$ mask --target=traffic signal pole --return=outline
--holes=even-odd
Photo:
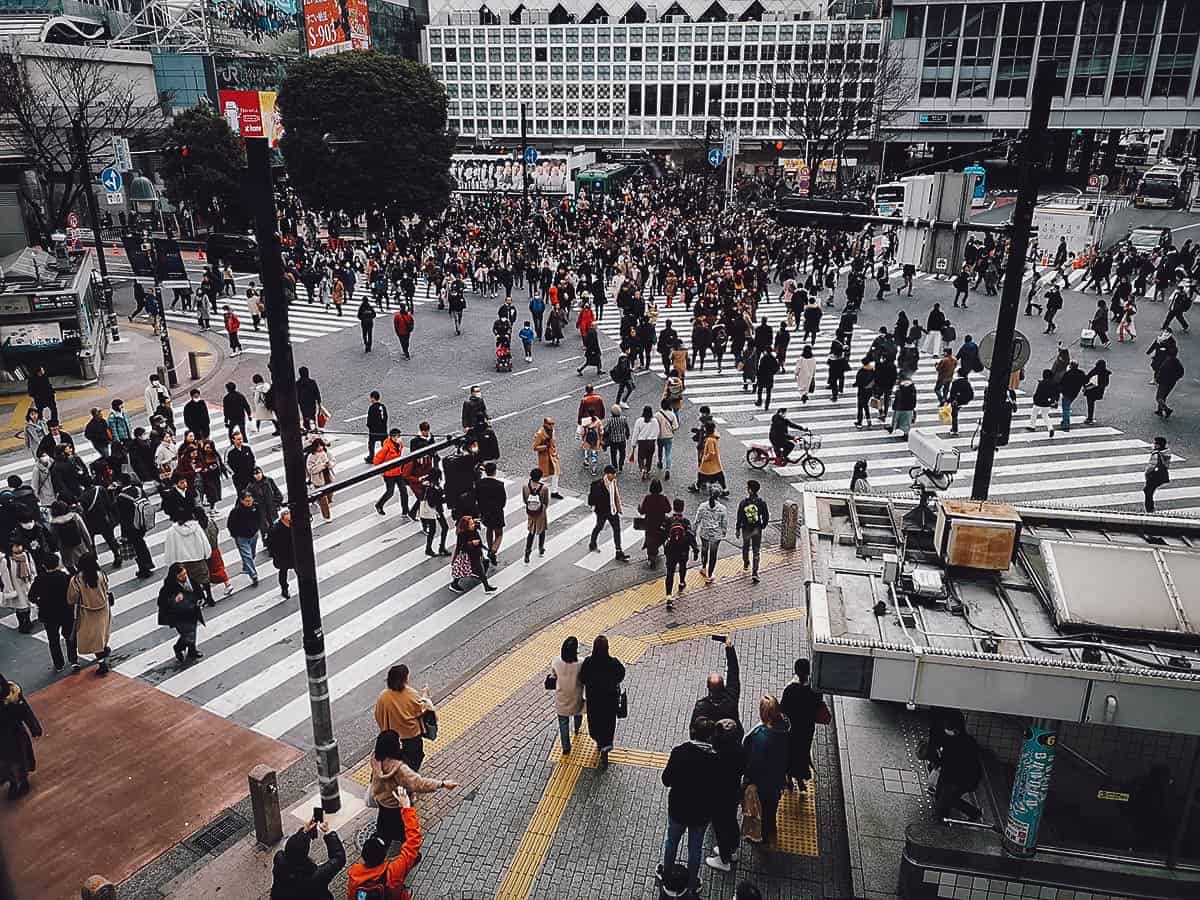
[[[119,329],[114,309],[112,287],[110,283],[99,222],[99,215],[93,188],[90,155],[80,122],[76,120],[73,124],[73,134],[80,158],[83,179],[86,185],[85,191],[91,228],[93,232],[95,250],[102,284],[102,301],[113,341],[120,341]]]
[[[974,472],[972,498],[981,501],[988,499],[999,433],[1005,415],[1013,354],[1014,337],[1034,211],[1043,168],[1048,124],[1056,76],[1057,62],[1043,59],[1036,69],[1029,120],[1018,155],[1018,191],[1013,213],[1005,277],[997,316],[994,347]]]
[[[321,619],[309,500],[298,407],[294,360],[290,340],[287,306],[283,291],[283,272],[275,209],[269,145],[265,138],[245,139],[248,167],[247,189],[250,197],[260,258],[263,291],[270,342],[270,366],[277,421],[281,439],[298,588],[314,742],[322,809],[331,814],[340,811],[339,773],[340,761],[332,724],[323,629]]]

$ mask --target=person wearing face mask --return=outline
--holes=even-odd
[[[0,607],[13,610],[18,620],[18,631],[24,635],[32,631],[30,592],[31,587],[37,574],[37,567],[32,554],[20,541],[13,541],[8,547],[5,556],[0,562]]]
[[[550,417],[545,417],[541,426],[534,435],[532,446],[533,451],[537,454],[537,467],[541,472],[550,493],[551,499],[563,499],[558,489],[558,483],[561,466],[559,461],[555,425],[555,420]]]
[[[99,563],[94,553],[87,553],[79,560],[79,572],[73,576],[68,586],[67,601],[74,609],[74,635],[77,653],[94,655],[98,661],[97,676],[103,676],[109,672],[108,658],[110,654],[109,641],[111,633],[111,611],[112,601],[107,576],[99,570]]]
[[[185,656],[193,661],[204,656],[196,647],[198,625],[204,623],[201,607],[201,595],[189,579],[187,568],[180,562],[171,563],[158,596],[158,624],[174,628],[179,636],[173,647],[174,653],[180,664],[184,664]]]
[[[714,572],[721,541],[726,535],[728,527],[726,507],[719,501],[720,493],[719,488],[714,485],[710,487],[708,500],[700,505],[695,514],[694,526],[697,536],[700,540],[702,553],[700,567],[707,585],[714,584]]]

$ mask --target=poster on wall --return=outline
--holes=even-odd
[[[5,351],[33,351],[57,348],[64,342],[63,327],[57,322],[34,322],[0,326],[0,347]]]
[[[347,5],[352,48],[356,50],[369,50],[371,45],[369,21],[368,0],[342,0]]]
[[[353,49],[350,4],[360,0],[304,0],[305,45],[310,56],[318,56]],[[365,10],[365,2],[361,3]]]
[[[276,147],[282,134],[282,127],[276,112],[276,91],[220,90],[218,96],[218,103],[222,114],[233,131],[240,134],[244,138],[268,138],[271,146]]]

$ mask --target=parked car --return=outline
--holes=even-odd
[[[1165,247],[1171,243],[1171,231],[1168,227],[1146,226],[1132,229],[1129,233],[1127,240],[1131,247],[1139,253],[1149,253],[1160,247]]]
[[[228,263],[235,271],[256,273],[260,273],[259,253],[255,236],[244,234],[229,234],[217,233],[209,236],[207,243],[207,255],[210,263]]]

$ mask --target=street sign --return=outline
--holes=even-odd
[[[67,218],[67,226],[72,229],[77,229],[79,226],[79,219],[77,213],[71,212]]]
[[[123,187],[123,179],[119,171],[112,167],[106,167],[100,174],[100,182],[108,193],[117,193],[121,191]]]
[[[1015,372],[1023,368],[1028,362],[1031,357],[1031,346],[1027,337],[1019,331],[1014,331],[1013,342],[1013,354],[1009,372]],[[980,358],[986,368],[991,369],[993,360],[996,332],[992,331],[985,335],[979,343]]]
[[[1088,187],[1092,189],[1102,189],[1108,185],[1109,179],[1107,175],[1097,174],[1090,174],[1088,180]]]
[[[528,165],[535,165],[538,159],[538,151],[533,147],[529,146],[525,148],[524,157],[525,163]]]
[[[112,147],[114,159],[113,167],[121,172],[132,171],[133,167],[128,139],[122,137],[114,136],[112,139]]]
[[[113,206],[123,206],[125,202],[123,191],[118,191],[114,192],[106,192],[105,196],[108,205]]]
[[[720,147],[714,147],[708,151],[708,164],[715,169],[718,166],[725,161],[725,154],[722,152]]]

